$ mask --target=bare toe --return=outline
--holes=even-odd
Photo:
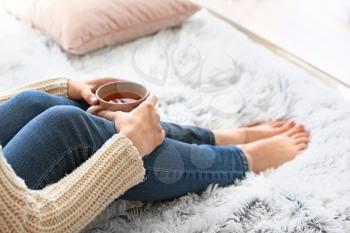
[[[300,124],[296,124],[293,128],[290,129],[286,132],[287,136],[292,136],[297,133],[302,132],[304,132],[305,131],[304,126]]]
[[[272,137],[260,140],[244,145],[243,150],[246,155],[252,170],[256,172],[260,172],[273,167],[277,167],[293,159],[298,155],[302,153],[307,147],[310,139],[309,134],[304,128],[304,126],[300,124],[296,124],[292,120],[283,125],[287,125],[294,124],[291,128],[284,132]],[[269,124],[268,127],[272,127]]]
[[[297,145],[298,150],[299,152],[303,152],[307,147],[307,143],[301,143]]]
[[[308,143],[309,142],[309,138],[307,137],[301,137],[296,139],[295,140],[296,145],[297,144],[301,144]]]
[[[292,136],[293,139],[295,139],[303,137],[309,137],[309,136],[307,132],[300,132],[302,133],[297,133],[293,135]]]
[[[294,127],[296,124],[294,121],[286,121],[282,126],[281,128],[283,128],[283,132]]]

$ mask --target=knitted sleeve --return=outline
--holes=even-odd
[[[20,92],[26,90],[34,89],[37,90],[41,90],[55,95],[66,96],[67,98],[67,87],[68,79],[66,78],[51,78],[53,79],[49,79],[40,81],[33,83],[27,84],[21,87],[2,93],[1,92],[0,99],[0,104],[6,101]]]
[[[144,170],[142,161],[137,150],[128,139],[120,135],[114,135],[106,144],[88,160],[70,174],[58,182],[39,191],[33,191],[28,189],[22,180],[17,177],[13,170],[7,163],[2,154],[0,154],[0,226],[1,232],[13,232],[17,233],[24,232],[35,233],[77,232],[82,229],[102,211],[109,204],[128,189],[142,181],[144,176]]]

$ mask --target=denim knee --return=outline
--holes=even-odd
[[[33,110],[43,111],[48,108],[51,107],[50,100],[50,95],[47,93],[42,91],[34,90],[27,90],[20,93],[14,97],[14,100],[21,104],[27,108]]]
[[[77,124],[82,121],[82,120],[85,116],[87,113],[78,107],[66,105],[59,105],[51,107],[44,112],[42,113],[42,117],[47,121],[51,123],[60,122],[60,123],[65,125],[70,124]]]
[[[79,108],[74,106],[62,105],[58,105],[50,108],[41,114],[41,117],[45,124],[52,126],[59,127],[60,131],[64,131],[78,135],[84,134],[95,135],[114,134],[116,130],[115,131],[114,123],[105,119],[92,115],[83,110]]]

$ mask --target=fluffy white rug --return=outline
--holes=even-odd
[[[41,34],[18,22],[8,15],[0,13],[0,89],[4,90],[26,82],[59,75],[75,78],[85,78],[108,75],[114,75],[141,81],[159,95],[162,118],[180,123],[193,124],[211,128],[232,127],[253,122],[281,118],[293,119],[304,124],[310,130],[312,138],[308,150],[294,160],[273,171],[257,176],[250,174],[242,183],[225,188],[210,188],[200,196],[192,194],[171,202],[151,204],[129,203],[115,202],[93,223],[87,228],[86,232],[332,232],[350,232],[350,125],[348,121],[350,114],[350,105],[331,90],[323,86],[311,76],[268,51],[252,41],[229,25],[203,11],[193,17],[180,28],[163,31],[153,36],[114,48],[108,48],[83,57],[73,57],[62,53],[58,46]]]

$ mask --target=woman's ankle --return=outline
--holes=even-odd
[[[254,161],[252,156],[251,155],[246,149],[244,145],[240,145],[237,147],[241,147],[240,148],[243,152],[244,155],[247,161],[248,165],[248,167],[249,171],[256,172],[257,172],[254,165]]]
[[[244,144],[246,141],[247,136],[246,131],[244,128],[236,128],[238,129],[224,130],[218,130],[214,131],[215,141],[217,146],[234,145]]]

